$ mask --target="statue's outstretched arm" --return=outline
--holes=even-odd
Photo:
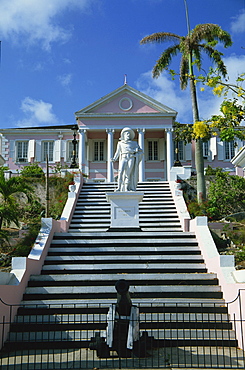
[[[110,160],[114,162],[115,161],[118,159],[121,151],[120,142],[119,144],[118,142],[116,151],[112,159]]]

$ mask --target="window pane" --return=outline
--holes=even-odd
[[[49,150],[48,155],[49,161],[53,161],[53,151],[54,143],[52,142],[47,143],[49,144]]]
[[[94,161],[98,161],[99,156],[98,147],[98,142],[94,142]]]
[[[152,143],[150,140],[148,143],[148,160],[152,160]]]
[[[158,160],[158,142],[156,141],[154,141],[154,160]]]
[[[17,160],[20,161],[27,161],[28,159],[28,142],[26,141],[24,142],[18,142],[17,145]]]
[[[43,145],[43,161],[46,161],[47,155],[49,161],[53,161],[53,153],[54,143],[52,142],[44,142]]]
[[[94,161],[104,161],[104,141],[95,141],[94,144]]]
[[[225,154],[225,159],[227,160],[231,160],[234,156],[235,154],[234,141],[229,141],[231,142],[224,142]]]
[[[148,160],[150,161],[154,160],[158,160],[158,141],[152,140],[153,141],[148,141]]]
[[[178,150],[179,156],[179,160],[182,160],[183,162],[184,158],[184,143],[183,141],[179,141],[178,144]]]
[[[100,142],[100,150],[99,155],[100,161],[103,161],[104,159],[104,142]]]
[[[231,155],[230,159],[232,159],[233,158],[235,154],[235,150],[234,141],[230,142],[230,155]]]
[[[208,157],[209,151],[209,142],[203,142],[203,155],[204,157]]]

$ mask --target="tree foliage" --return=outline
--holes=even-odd
[[[215,49],[218,42],[221,42],[225,48],[232,45],[231,36],[219,26],[215,24],[208,23],[206,24],[199,24],[185,36],[180,36],[176,34],[167,32],[159,32],[145,37],[141,40],[141,44],[154,43],[173,42],[174,45],[165,49],[156,63],[153,69],[153,78],[159,77],[163,70],[168,69],[173,57],[180,53],[181,54],[180,69],[180,83],[181,89],[186,89],[188,82],[192,76],[192,70],[189,62],[190,60],[190,55],[193,59],[193,63],[200,71],[202,64],[202,58],[201,53],[205,53],[210,58],[217,69],[224,77],[227,73],[226,68],[222,58],[222,53]]]
[[[17,226],[21,215],[19,204],[16,199],[15,195],[19,193],[24,193],[30,201],[33,190],[31,186],[29,186],[21,176],[16,177],[12,177],[9,179],[5,179],[4,173],[4,169],[0,167],[0,228],[1,230],[4,220],[8,224],[13,221]]]
[[[206,200],[206,190],[204,172],[204,163],[202,147],[202,141],[207,139],[206,125],[199,120],[199,114],[195,81],[195,77],[193,71],[195,65],[199,71],[202,65],[202,53],[206,54],[211,60],[216,67],[219,73],[224,77],[227,73],[225,65],[222,59],[222,53],[215,49],[218,42],[222,43],[225,48],[232,45],[231,37],[228,33],[215,24],[208,23],[198,25],[185,36],[181,36],[167,32],[159,32],[145,37],[141,40],[141,44],[152,43],[173,42],[173,45],[164,50],[160,57],[157,61],[153,69],[153,78],[159,77],[163,70],[167,70],[174,56],[181,53],[180,69],[179,76],[181,89],[185,89],[189,81],[192,105],[193,119],[194,125],[192,129],[192,138],[196,139],[195,153],[195,157],[197,177],[197,196],[200,203]],[[172,75],[175,74],[171,70]],[[189,130],[185,127],[189,134]]]
[[[236,80],[237,84],[230,84],[227,82],[223,83],[220,75],[213,78],[210,74],[206,77],[200,76],[198,79],[208,86],[212,88],[214,95],[223,96],[225,97],[220,106],[220,114],[214,115],[207,120],[195,122],[194,125],[181,124],[176,122],[175,127],[175,132],[177,140],[184,140],[185,143],[195,140],[199,137],[204,141],[208,140],[213,136],[219,135],[220,139],[223,141],[232,141],[236,139],[245,140],[245,129],[241,124],[245,117],[245,90],[242,84],[245,82],[244,74],[240,74]],[[233,98],[228,98],[228,92],[232,92]]]
[[[209,216],[218,219],[229,215],[233,213],[241,212],[245,212],[245,178],[230,174],[221,171],[217,171],[215,176],[213,180],[210,185],[208,195],[208,203],[207,212]]]

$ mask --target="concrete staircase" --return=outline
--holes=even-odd
[[[140,220],[141,232],[107,232],[110,222],[110,208],[104,193],[114,190],[115,184],[84,183],[70,227],[69,232],[55,234],[42,270],[41,275],[31,277],[15,321],[11,326],[11,331],[5,348],[25,349],[42,348],[50,349],[59,348],[88,348],[90,340],[96,331],[104,334],[106,327],[106,317],[109,305],[116,302],[115,282],[122,278],[129,281],[132,301],[140,307],[140,330],[148,332],[156,337],[161,345],[166,347],[185,346],[221,346],[232,347],[237,345],[216,275],[207,271],[194,234],[190,232],[183,232],[177,214],[173,199],[167,182],[147,182],[139,184],[137,190],[144,192],[144,197],[140,205]]]

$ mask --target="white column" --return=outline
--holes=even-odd
[[[145,179],[145,165],[144,154],[143,155],[142,160],[139,164],[139,182],[143,182]],[[143,154],[144,152],[144,137],[145,129],[143,128],[139,128],[138,130],[137,128],[138,134],[138,143],[140,147],[143,151]]]
[[[166,150],[167,154],[166,158],[167,166],[167,179],[169,182],[170,178],[170,171],[173,165],[173,144],[172,133],[172,129],[165,129],[166,133]]]
[[[114,180],[113,167],[113,163],[111,162],[111,158],[113,158],[113,146],[114,130],[112,129],[107,129],[106,131],[108,135],[107,150],[107,182],[113,182]]]
[[[83,174],[85,171],[85,167],[86,149],[86,129],[79,129],[79,151],[78,156],[79,164],[79,168]]]

